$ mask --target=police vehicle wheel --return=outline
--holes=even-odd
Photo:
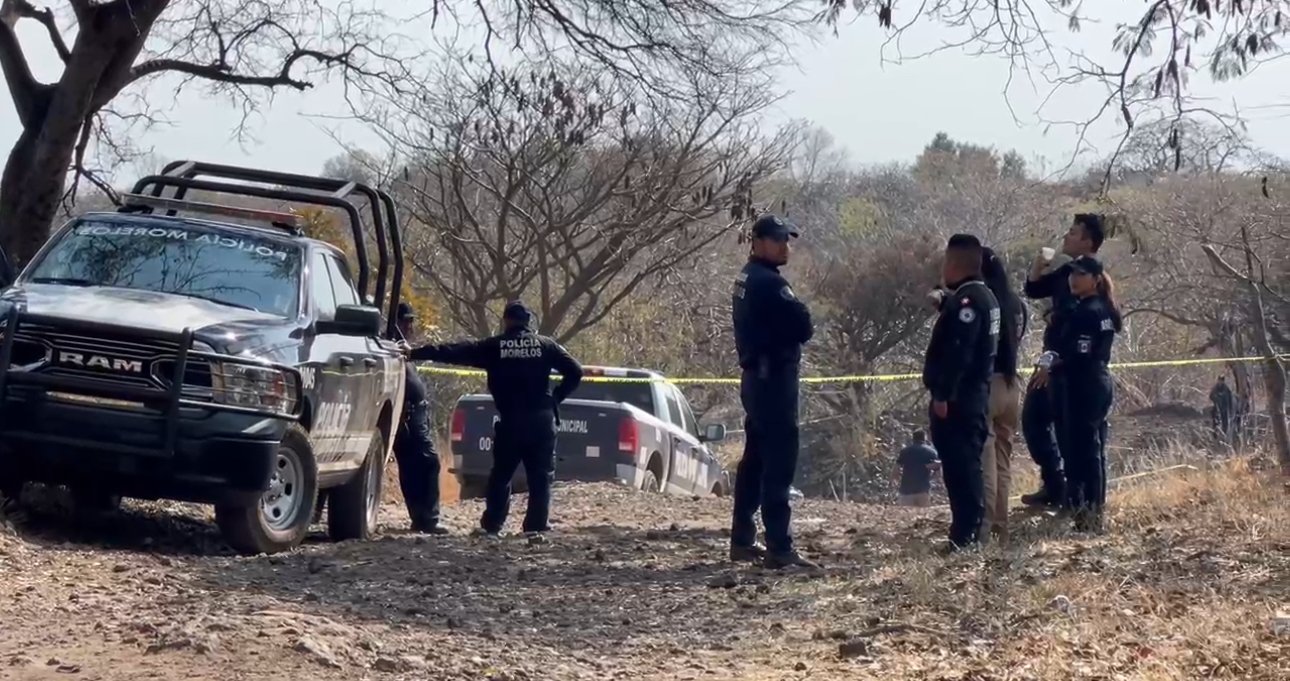
[[[661,490],[660,482],[656,474],[651,470],[647,470],[644,476],[641,488],[644,491],[650,493],[659,493]]]
[[[269,488],[260,499],[250,505],[216,505],[216,520],[226,541],[236,550],[243,554],[276,553],[293,548],[302,542],[308,530],[318,495],[317,467],[306,432],[299,425],[293,425],[286,433],[275,456]]]
[[[346,484],[329,491],[328,531],[332,540],[339,541],[354,539],[367,540],[375,534],[383,489],[384,474],[385,442],[383,435],[378,431],[373,437],[363,464],[359,470]]]

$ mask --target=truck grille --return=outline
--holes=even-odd
[[[34,356],[38,351],[44,354],[44,366],[37,370],[50,374],[91,379],[116,385],[160,389],[168,388],[178,343],[164,339],[143,339],[97,335],[92,336],[42,324],[21,324],[15,338],[15,353],[21,347],[24,356]],[[205,362],[196,362],[187,369],[185,393],[186,397],[209,398],[210,371]]]

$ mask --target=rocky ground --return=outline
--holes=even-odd
[[[132,502],[121,513],[84,525],[43,496],[10,513],[0,540],[0,679],[486,679],[520,681],[547,679],[1235,679],[1281,681],[1290,677],[1290,632],[1275,633],[1275,615],[1290,608],[1290,517],[1284,491],[1238,461],[1214,470],[1178,471],[1118,489],[1109,533],[1102,537],[1074,537],[1054,517],[1018,517],[1012,545],[944,559],[932,553],[946,521],[945,509],[915,510],[807,500],[796,505],[795,523],[804,549],[827,564],[824,574],[776,574],[723,561],[729,501],[653,496],[604,485],[563,486],[556,492],[556,531],[541,545],[519,537],[492,542],[467,538],[480,509],[472,500],[447,507],[451,537],[406,535],[398,507],[386,506],[383,537],[368,543],[329,544],[321,535],[290,555],[246,558],[228,554],[200,507]]]

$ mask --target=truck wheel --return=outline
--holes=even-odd
[[[216,505],[216,521],[226,541],[237,551],[244,554],[275,553],[295,547],[302,542],[309,528],[318,494],[317,466],[306,433],[300,426],[293,424],[279,444],[268,489],[258,501],[248,505]]]
[[[373,437],[362,466],[356,474],[345,484],[330,491],[328,495],[329,510],[328,515],[328,531],[332,540],[341,541],[353,539],[368,540],[375,534],[383,489],[384,471],[385,443],[383,435],[378,431]]]
[[[648,493],[659,493],[661,490],[660,482],[656,474],[651,470],[647,470],[644,476],[641,489]]]

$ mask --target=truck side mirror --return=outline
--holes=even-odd
[[[704,427],[702,440],[705,442],[720,442],[726,439],[726,427],[722,424],[710,424]]]
[[[331,333],[349,336],[372,337],[380,335],[382,327],[382,319],[380,310],[374,307],[347,304],[337,306],[333,320],[318,321],[318,332],[323,333]]]

